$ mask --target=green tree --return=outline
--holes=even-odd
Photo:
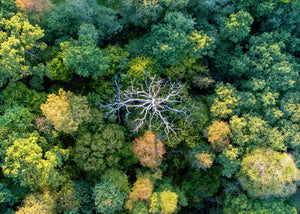
[[[47,98],[47,94],[44,92],[38,92],[32,89],[29,89],[24,83],[20,82],[15,82],[17,83],[12,83],[8,84],[6,88],[4,89],[0,95],[1,102],[3,103],[0,107],[0,111],[2,114],[7,110],[17,105],[26,107],[31,113],[39,115],[42,115],[42,112],[40,108],[40,105],[45,102]]]
[[[67,49],[63,53],[63,59],[64,63],[68,69],[83,77],[91,77],[94,79],[101,77],[108,68],[109,59],[105,56],[105,52],[96,46],[96,45],[92,38],[92,35],[88,34],[89,35],[80,35],[78,41],[72,41]]]
[[[101,179],[102,181],[110,183],[114,185],[120,192],[124,193],[128,193],[130,192],[130,188],[129,184],[128,177],[125,173],[119,170],[115,169],[109,169],[104,172],[104,173],[101,177]]]
[[[47,35],[47,39],[51,41],[48,42],[53,42],[57,39],[56,43],[63,40],[64,42],[68,38],[73,38],[77,40],[78,30],[82,24],[93,24],[97,29],[99,45],[100,44],[104,43],[102,42],[111,38],[122,30],[122,26],[119,22],[117,18],[117,13],[113,10],[104,6],[97,5],[97,1],[81,0],[67,0],[63,3],[62,3],[50,13],[44,23],[46,29]]]
[[[103,182],[96,184],[96,185],[93,191],[93,197],[95,201],[95,208],[98,214],[99,213],[105,213],[112,214],[123,209],[123,206],[126,195],[125,193],[121,193],[114,185],[107,182]]]
[[[222,175],[228,177],[230,179],[237,169],[240,163],[239,159],[238,158],[239,153],[238,148],[235,148],[231,145],[228,146],[228,147],[224,149],[220,155],[218,156],[217,161],[219,163],[223,166],[222,173]]]
[[[24,107],[15,105],[11,108],[6,110],[3,116],[0,116],[0,127],[5,127],[10,132],[14,132],[12,131],[19,132],[24,132],[29,131],[33,128],[33,124],[32,123],[35,117],[32,113],[30,113],[28,109]]]
[[[7,184],[3,183],[0,183],[0,212],[5,213],[6,213],[7,210],[9,206],[13,205],[14,201],[14,197],[12,193],[8,188]]]
[[[270,147],[275,150],[280,151],[286,151],[286,147],[284,143],[284,136],[282,132],[277,129],[279,128],[273,128],[269,125],[267,121],[263,120],[258,117],[247,115],[243,117],[239,118],[238,116],[234,115],[230,120],[229,124],[232,131],[232,143],[236,144],[242,147],[247,147],[253,149],[259,147]]]
[[[91,196],[91,188],[89,184],[82,180],[78,180],[80,181],[69,181],[66,183],[64,183],[60,191],[58,192],[57,197],[57,211],[60,212],[71,214],[72,213],[84,213],[91,214],[93,209],[93,204]]]
[[[235,43],[239,42],[246,38],[248,36],[249,36],[250,31],[250,27],[252,24],[254,20],[248,12],[246,11],[241,10],[235,14],[231,14],[229,18],[224,20],[223,26],[221,29],[221,35]]]
[[[77,131],[79,125],[85,122],[90,121],[90,111],[88,107],[86,97],[77,96],[69,91],[65,92],[62,88],[58,92],[58,96],[54,94],[48,94],[48,98],[46,103],[41,105],[41,109],[48,120],[52,122],[54,126],[57,131],[62,131],[66,133],[72,133]]]
[[[95,133],[91,132],[84,132],[80,133],[75,145],[74,150],[74,160],[78,165],[81,168],[89,173],[99,175],[107,167],[117,166],[120,160],[120,153],[123,146],[125,142],[125,138],[124,129],[120,126],[116,124],[111,124],[100,127]]]
[[[297,213],[296,209],[281,199],[262,200],[260,199],[249,199],[245,194],[241,194],[235,197],[231,195],[228,195],[225,200],[225,204],[224,213],[227,214],[239,214],[237,213],[248,214],[254,213],[261,214],[271,214],[275,213],[290,214],[295,214]]]
[[[163,7],[162,6],[159,2],[159,0],[153,0],[155,1],[147,0],[143,1],[131,0],[127,0],[123,1],[122,9],[121,10],[124,21],[127,24],[132,24],[135,26],[145,27],[149,26],[158,20],[161,16],[163,11]]]
[[[45,44],[39,41],[44,35],[43,31],[40,27],[31,25],[29,22],[22,14],[18,13],[9,19],[1,19],[0,22],[1,31],[0,32],[0,68],[0,87],[6,84],[8,80],[11,81],[16,81],[25,77],[26,77],[32,73],[32,66],[26,57],[36,57],[33,50],[45,48]]]
[[[273,196],[278,197],[287,196],[293,194],[296,190],[296,186],[295,181],[300,180],[299,168],[298,170],[291,155],[285,153],[281,153],[274,151],[270,149],[257,149],[243,157],[241,164],[241,169],[238,178],[240,182],[242,187],[246,190],[248,194],[252,197],[268,198]]]

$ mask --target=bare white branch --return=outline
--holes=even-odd
[[[133,131],[138,132],[143,125],[147,125],[151,132],[151,128],[162,129],[169,140],[169,134],[173,133],[176,138],[176,133],[177,129],[173,127],[173,122],[177,117],[179,115],[185,118],[185,121],[189,123],[193,121],[192,116],[193,107],[189,108],[185,106],[180,108],[177,107],[182,104],[182,91],[184,86],[181,84],[173,83],[169,80],[165,82],[162,78],[157,80],[155,76],[151,77],[146,74],[146,80],[138,84],[132,81],[131,86],[125,90],[122,90],[119,83],[116,83],[114,97],[111,99],[110,104],[105,105],[99,104],[103,107],[108,109],[106,116],[107,117],[111,116],[117,113],[119,120],[121,113],[125,113],[125,121],[127,121],[130,114],[134,111],[139,111],[139,116],[133,121],[137,124]],[[153,124],[155,120],[156,127]]]

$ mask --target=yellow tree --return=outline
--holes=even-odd
[[[88,98],[74,95],[72,92],[68,91],[67,92],[60,88],[58,95],[53,94],[49,94],[46,103],[41,105],[41,109],[48,120],[52,122],[54,126],[57,131],[62,131],[66,133],[72,133],[78,129],[78,126],[84,122],[89,122],[91,118],[90,110],[87,104],[87,99]]]
[[[221,121],[214,121],[213,120],[212,125],[209,126],[208,131],[208,140],[211,144],[212,147],[215,151],[220,152],[225,148],[226,148],[230,141],[231,131],[227,122]]]

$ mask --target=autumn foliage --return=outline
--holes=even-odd
[[[18,8],[23,11],[30,13],[42,13],[49,12],[52,6],[51,1],[49,0],[16,0],[15,3]]]
[[[139,138],[136,138],[133,145],[133,149],[141,164],[142,165],[153,169],[158,167],[161,163],[162,162],[162,158],[166,151],[162,142],[156,138],[155,134],[149,131]]]
[[[212,147],[215,151],[220,152],[225,148],[226,148],[230,141],[231,131],[227,122],[221,121],[213,121],[211,126],[209,126],[208,131],[208,140],[211,144]]]
[[[132,210],[133,208],[134,203],[140,200],[147,200],[151,197],[153,190],[154,186],[152,181],[151,180],[149,175],[148,174],[146,175],[139,176],[136,182],[133,185],[132,191],[129,194],[128,199],[125,205],[126,209]]]

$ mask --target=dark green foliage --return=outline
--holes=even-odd
[[[101,44],[106,40],[110,39],[112,36],[117,34],[122,28],[121,24],[118,22],[115,11],[109,8],[102,6],[97,5],[96,1],[92,0],[66,0],[65,3],[61,3],[54,11],[49,14],[44,24],[46,28],[47,35],[47,39],[50,40],[59,39],[65,37],[69,37],[77,38],[77,33],[79,29],[83,30],[82,27],[87,25],[81,25],[84,24],[92,24],[96,27],[98,36],[97,40]]]
[[[14,198],[12,192],[10,191],[5,183],[0,183],[0,211],[1,213],[5,213],[7,211],[7,207],[13,205],[14,201]]]
[[[3,104],[0,107],[0,112],[4,114],[4,111],[14,106],[15,105],[21,105],[27,108],[32,113],[41,115],[40,105],[46,101],[47,95],[45,92],[38,92],[34,90],[28,88],[25,84],[21,82],[16,82],[18,83],[12,83],[7,86],[2,92],[0,95],[0,98]]]
[[[185,193],[188,199],[189,206],[201,208],[200,207],[204,205],[202,203],[204,198],[213,196],[218,190],[220,183],[221,167],[217,166],[213,166],[210,170],[205,171],[199,170],[201,171],[195,171],[191,169],[186,173],[184,178],[182,182],[181,183],[181,188]]]

